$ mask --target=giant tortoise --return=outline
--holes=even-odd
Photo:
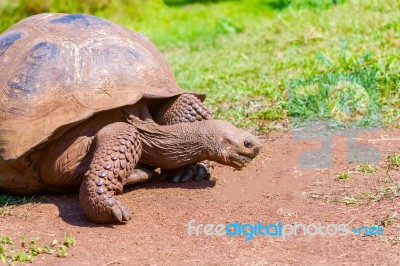
[[[125,222],[132,218],[130,212],[114,195],[121,194],[124,186],[150,179],[155,168],[173,171],[174,181],[186,182],[192,179],[199,180],[205,176],[205,169],[196,164],[207,160],[238,168],[245,167],[258,153],[261,145],[257,137],[226,122],[213,119],[203,103],[204,95],[187,92],[180,88],[171,70],[156,47],[143,35],[98,17],[80,14],[39,14],[21,21],[0,36],[0,190],[14,194],[57,193],[78,190],[81,208],[89,220],[98,223]]]

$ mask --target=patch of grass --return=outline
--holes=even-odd
[[[384,241],[389,244],[392,245],[396,245],[400,243],[400,236],[391,236],[387,237],[384,237]]]
[[[2,18],[1,30],[5,29],[24,17],[39,12],[78,12],[98,15],[148,35],[162,51],[177,77],[179,84],[186,89],[208,94],[207,103],[214,117],[230,121],[236,125],[259,131],[287,128],[293,120],[327,119],[336,125],[369,127],[379,125],[398,125],[400,120],[400,93],[398,89],[400,77],[400,64],[397,52],[400,38],[397,0],[357,1],[334,1],[289,0],[207,1],[183,1],[179,6],[167,6],[161,0],[61,1],[50,0],[38,1],[19,0],[12,2],[0,2],[0,14]]]
[[[400,166],[400,155],[396,154],[392,155],[388,155],[386,158],[385,163],[386,161],[388,171],[393,170],[399,170]]]
[[[325,202],[330,203],[336,202],[337,200],[334,196],[317,191],[312,191],[310,192],[302,192],[302,195],[304,199],[322,200]]]
[[[274,9],[281,10],[282,10],[290,6],[292,2],[291,0],[267,0],[269,1],[265,1],[265,4],[270,7]]]
[[[362,163],[358,165],[358,169],[361,173],[366,174],[376,173],[377,172],[379,168],[376,166]]]
[[[28,242],[25,237],[20,237],[20,245],[22,249],[15,247],[15,242],[11,237],[7,236],[0,236],[0,260],[4,263],[12,265],[16,262],[32,262],[37,255],[42,254],[53,254],[56,249],[57,251],[57,256],[62,257],[67,257],[67,250],[74,245],[76,239],[72,237],[65,233],[64,238],[63,244],[57,246],[58,242],[57,240],[53,240],[52,244],[48,246],[42,246],[38,244],[39,237],[32,238]]]
[[[381,220],[377,221],[377,225],[384,227],[382,228],[387,228],[389,226],[393,224],[399,220],[398,218],[394,216],[387,215]]]
[[[389,199],[393,200],[398,198],[399,196],[400,198],[400,183],[395,183],[397,184],[392,184],[376,190],[375,192],[369,194],[365,193],[364,192],[363,197],[369,200],[374,202],[378,202],[384,199]]]
[[[263,2],[268,6],[274,9],[281,10],[285,9],[286,8],[291,7],[295,9],[305,8],[310,9],[324,9],[331,8],[333,4],[334,5],[341,4],[345,2],[344,0],[264,0]]]
[[[392,180],[391,179],[390,171],[394,170],[398,171],[400,167],[400,155],[396,154],[392,155],[388,155],[385,160],[386,164],[386,179]]]
[[[23,204],[41,201],[42,199],[43,201],[44,197],[37,197],[36,195],[28,196],[20,196],[22,197],[17,196],[13,196],[6,194],[0,194],[0,205],[6,206]]]
[[[309,120],[321,119],[329,121],[331,126],[345,126],[376,127],[380,125],[380,112],[378,102],[378,93],[375,82],[376,70],[353,66],[348,66],[350,71],[336,72],[289,81],[287,88],[289,96],[288,109],[294,126],[299,119],[302,122]],[[364,57],[369,57],[367,53]],[[321,53],[319,56],[324,57]]]
[[[340,180],[346,180],[352,178],[352,176],[351,172],[347,171],[348,172],[344,172],[337,175],[337,178]]]
[[[56,254],[60,257],[67,257],[67,250],[74,245],[76,241],[75,238],[70,236],[66,233],[65,232],[64,239],[64,240],[62,244],[60,245],[59,246],[58,254]]]
[[[347,204],[357,204],[358,202],[358,200],[356,198],[352,197],[343,197],[339,199],[339,202]]]
[[[13,196],[6,194],[0,194],[0,216],[8,215],[12,215],[12,209],[16,207],[17,205],[33,203],[33,204],[42,202],[47,200],[48,199],[44,196],[39,197],[35,195],[31,196]],[[24,218],[26,218],[29,214],[27,212],[19,214],[19,217]]]

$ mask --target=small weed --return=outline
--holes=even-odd
[[[76,241],[75,238],[70,236],[66,233],[65,233],[64,237],[64,241],[63,244],[59,245],[59,248],[57,256],[60,257],[66,257],[68,255],[67,252],[68,248],[72,247]],[[54,240],[53,243],[51,243],[55,245]]]
[[[67,257],[67,251],[66,253],[67,247],[64,245],[60,245],[58,253],[58,255],[56,256],[61,257]]]
[[[386,228],[394,223],[399,220],[398,218],[394,216],[386,215],[382,220],[378,220],[377,223],[377,225],[382,226],[384,228]]]
[[[396,154],[392,155],[388,155],[386,159],[387,167],[388,168],[391,170],[398,170],[400,166],[400,155]]]
[[[389,236],[391,237],[386,237],[384,238],[385,242],[391,245],[395,245],[400,243],[400,236]]]
[[[6,236],[0,236],[0,243],[3,244],[8,244],[13,245],[13,242],[11,238]]]
[[[340,180],[346,180],[352,178],[351,172],[344,172],[339,174],[338,173],[337,178]]]
[[[63,245],[64,245],[69,248],[74,245],[76,241],[75,238],[70,236],[66,233],[65,232],[65,236]]]
[[[378,167],[376,166],[365,164],[360,164],[358,167],[359,171],[364,174],[368,174],[375,173],[378,171]]]
[[[56,246],[58,244],[58,240],[53,240],[51,244],[52,247]]]
[[[334,196],[315,191],[311,191],[313,192],[303,192],[302,194],[305,199],[310,198],[308,199],[320,200],[324,201],[328,203],[332,203],[337,201],[336,200]]]
[[[398,184],[393,184],[377,190],[374,193],[370,194],[366,194],[365,192],[363,196],[369,200],[374,202],[378,202],[385,198],[390,199],[392,200],[397,198],[400,197],[400,183],[396,183]]]
[[[387,156],[385,161],[386,163],[386,177],[390,179],[391,179],[390,175],[390,171],[395,170],[399,170],[400,166],[400,155],[396,154],[392,155],[389,155]]]
[[[358,203],[358,200],[356,198],[352,197],[343,197],[339,199],[339,202],[347,204],[354,204]]]
[[[31,262],[33,257],[24,251],[16,251],[18,252],[14,252],[11,256],[11,261],[14,262]]]

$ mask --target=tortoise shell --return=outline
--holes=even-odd
[[[5,160],[18,158],[50,139],[55,138],[79,122],[87,119],[99,112],[133,104],[142,98],[167,98],[185,93],[178,85],[174,75],[161,54],[151,41],[141,34],[127,29],[111,22],[94,16],[79,14],[39,14],[19,22],[0,36],[0,156]]]

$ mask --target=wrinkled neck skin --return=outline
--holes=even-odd
[[[218,155],[218,151],[215,139],[213,138],[212,129],[212,122],[208,121],[202,121],[194,123],[184,123],[173,125],[162,126],[152,122],[133,122],[139,131],[142,144],[142,152],[140,162],[165,169],[174,169],[186,165],[206,160],[214,160]]]

